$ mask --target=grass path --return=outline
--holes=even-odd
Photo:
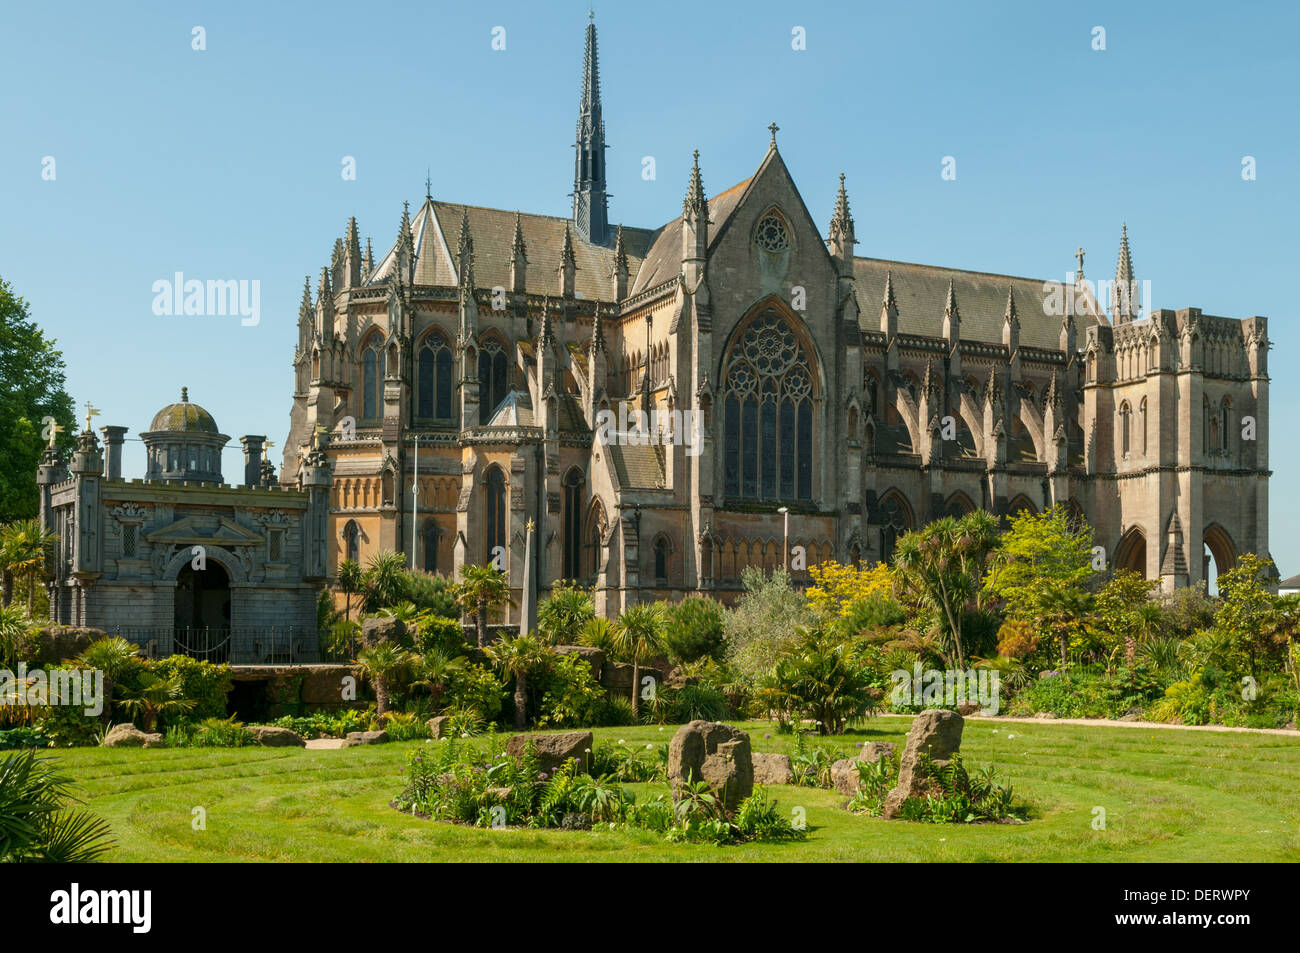
[[[119,842],[110,859],[122,861],[708,861],[1223,861],[1300,860],[1300,744],[1293,738],[1255,732],[1206,734],[1157,730],[1122,722],[1130,731],[1058,721],[969,719],[962,748],[968,763],[994,762],[1032,813],[1028,824],[972,826],[910,824],[853,816],[839,808],[844,799],[832,791],[784,786],[771,788],[783,811],[805,810],[810,836],[802,843],[721,848],[670,844],[647,832],[598,830],[590,832],[470,829],[408,817],[387,806],[403,784],[405,758],[419,742],[327,750],[286,749],[74,749],[55,753],[89,807],[109,822]],[[902,741],[910,722],[904,718],[880,718],[861,730],[827,742],[849,752],[856,741]],[[597,739],[643,745],[666,742],[674,728],[596,728]],[[793,740],[764,723],[747,723],[756,751],[791,751]],[[1094,808],[1105,808],[1106,830],[1093,830]],[[196,806],[206,812],[206,831],[191,827]],[[632,785],[642,798],[655,786]]]

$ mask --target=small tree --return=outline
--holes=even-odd
[[[23,577],[25,581],[27,610],[29,617],[33,615],[37,581],[45,575],[46,561],[51,545],[57,542],[57,535],[43,531],[38,519],[27,519],[10,523],[0,531],[0,566],[13,576]]]
[[[1220,599],[1211,631],[1222,637],[1230,648],[1229,664],[1236,670],[1234,674],[1248,673],[1253,677],[1258,676],[1260,663],[1268,657],[1279,654],[1279,649],[1285,640],[1277,638],[1279,614],[1279,600],[1265,587],[1272,561],[1250,553],[1241,555],[1234,567],[1219,575],[1218,586]]]
[[[486,649],[488,657],[503,675],[514,678],[514,719],[516,729],[523,730],[527,723],[527,680],[530,675],[545,667],[554,652],[534,635],[501,638]]]
[[[369,612],[376,612],[385,607],[394,605],[404,600],[407,587],[404,555],[396,552],[389,551],[374,554],[369,559],[361,581],[364,609]]]
[[[380,720],[388,712],[391,686],[393,682],[409,669],[412,662],[412,655],[400,646],[385,641],[366,649],[359,654],[357,662],[364,676],[371,681],[376,697],[376,715]]]
[[[977,510],[958,518],[944,517],[902,537],[895,550],[894,571],[896,583],[905,595],[935,614],[947,665],[954,661],[959,668],[965,668],[966,663],[963,633],[968,608],[979,609],[981,605],[981,584],[988,564],[999,543],[997,518],[986,512]]]
[[[553,588],[551,596],[538,605],[538,631],[551,645],[571,645],[575,643],[586,623],[595,616],[594,603],[590,590],[576,585],[559,584]]]
[[[456,603],[464,611],[475,615],[477,630],[477,644],[480,649],[485,648],[487,643],[487,621],[489,612],[508,604],[514,604],[505,574],[488,565],[467,565],[461,567],[462,582],[456,587]]]
[[[628,609],[621,615],[615,630],[614,643],[618,651],[632,662],[633,678],[631,701],[634,718],[639,714],[640,686],[640,664],[663,652],[665,647],[664,638],[666,615],[663,603],[656,602],[639,604]]]
[[[336,584],[338,588],[345,596],[345,620],[350,620],[351,597],[361,591],[363,578],[363,570],[356,560],[346,559],[339,564]]]
[[[134,717],[142,718],[144,732],[154,732],[159,716],[193,710],[197,702],[183,697],[183,684],[179,672],[167,678],[162,678],[152,672],[146,671],[140,674],[138,685],[134,688],[123,689],[123,696],[116,704]]]

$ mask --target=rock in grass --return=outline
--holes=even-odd
[[[389,741],[389,736],[386,731],[380,730],[378,731],[369,731],[351,732],[347,733],[345,740],[345,746],[368,745],[385,743]]]
[[[746,732],[726,724],[697,720],[680,727],[670,742],[668,772],[675,796],[682,785],[690,781],[706,781],[722,802],[726,813],[730,814],[753,792],[754,770],[749,736]]]
[[[910,797],[922,797],[931,792],[933,783],[918,766],[918,757],[923,753],[928,755],[934,770],[942,769],[959,750],[964,723],[962,716],[952,711],[937,709],[924,710],[916,717],[908,734],[901,759],[898,783],[887,796],[882,815],[886,819],[896,819],[904,802]]]
[[[305,740],[295,732],[289,729],[280,727],[263,725],[247,726],[248,731],[253,735],[258,745],[270,747],[289,747],[293,746],[302,747],[306,744]]]
[[[506,746],[506,753],[517,761],[524,753],[529,742],[535,742],[539,769],[549,776],[558,768],[570,760],[577,760],[580,773],[589,772],[593,735],[591,731],[573,731],[550,734],[517,735],[509,739]]]
[[[784,754],[763,752],[751,752],[754,775],[754,782],[764,784],[792,784],[794,780],[790,756]]]
[[[164,746],[162,733],[145,733],[129,722],[113,726],[107,733],[102,742],[102,746],[113,747],[132,747],[159,748]]]

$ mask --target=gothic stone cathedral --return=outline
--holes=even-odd
[[[595,26],[588,25],[579,113],[572,217],[565,218],[451,204],[427,197],[413,216],[405,209],[393,247],[376,260],[352,219],[300,311],[294,399],[282,479],[292,483],[319,432],[333,470],[330,571],[343,559],[414,548],[416,566],[446,574],[499,555],[520,603],[526,587],[533,605],[559,579],[594,584],[602,615],[641,601],[701,592],[730,599],[746,566],[782,566],[785,506],[790,546],[804,546],[808,562],[888,560],[898,535],[939,516],[981,507],[1001,515],[1063,504],[1089,521],[1112,566],[1136,569],[1168,588],[1195,584],[1246,552],[1268,554],[1268,343],[1265,317],[1219,318],[1192,308],[1141,313],[1126,232],[1107,314],[1080,271],[1069,284],[855,256],[855,229],[842,176],[826,238],[814,223],[777,148],[776,130],[753,176],[707,199],[697,153],[679,218],[655,229],[609,225]],[[693,411],[701,427],[695,441],[601,439],[600,411]]]

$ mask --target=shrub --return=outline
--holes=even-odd
[[[725,611],[719,602],[707,597],[690,596],[668,609],[665,642],[671,658],[678,662],[694,662],[702,658],[722,659],[726,654]]]
[[[164,714],[161,719],[163,727],[184,720],[202,721],[206,719],[223,719],[227,711],[227,699],[233,683],[229,665],[217,664],[183,655],[171,655],[152,664],[151,669],[162,680],[176,679],[180,687],[180,697],[193,702],[194,706],[189,712],[174,715]]]
[[[164,740],[168,747],[241,747],[255,745],[255,736],[242,723],[235,721],[234,716],[227,718],[206,718],[197,723],[182,723],[176,724],[167,729]]]
[[[42,728],[26,727],[22,726],[0,731],[0,750],[6,750],[24,748],[44,748],[54,746],[52,741]]]
[[[503,706],[504,685],[492,670],[478,663],[473,663],[450,675],[443,698],[448,708],[476,713],[484,723],[494,722],[500,714]]]
[[[931,792],[923,797],[908,797],[900,807],[899,817],[904,820],[929,823],[969,823],[1022,817],[1023,810],[1013,806],[1014,794],[1011,785],[1003,783],[993,766],[987,765],[971,774],[966,768],[960,755],[956,754],[942,767],[934,765],[925,753],[918,755],[916,770],[930,781]],[[879,816],[888,793],[897,779],[898,766],[896,761],[881,761],[882,766],[860,771],[865,783],[848,805],[851,811]]]
[[[541,700],[536,721],[539,727],[566,727],[595,725],[605,693],[593,679],[589,662],[576,654],[556,656],[549,669],[540,679]]]
[[[72,800],[69,779],[56,773],[51,760],[37,757],[29,750],[0,759],[0,861],[84,862],[96,860],[113,846],[110,830],[105,823],[87,812],[68,809],[67,803]]]

